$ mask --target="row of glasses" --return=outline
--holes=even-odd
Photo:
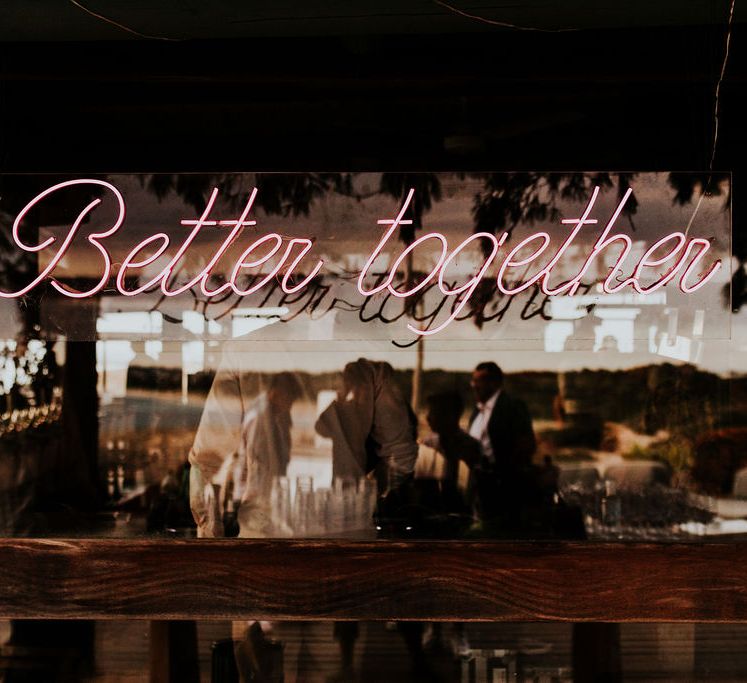
[[[686,491],[661,485],[653,485],[638,489],[619,488],[612,481],[600,481],[593,487],[586,487],[576,484],[564,487],[560,493],[567,504],[581,509],[584,517],[586,530],[589,537],[604,540],[614,539],[623,540],[664,540],[687,536],[683,531],[683,525],[706,524],[713,515],[709,511],[695,506]]]
[[[7,412],[0,415],[0,437],[16,433],[21,433],[31,429],[56,422],[59,418],[61,414],[61,403],[56,401],[49,404],[18,409]]]
[[[275,535],[281,536],[305,536],[337,534],[372,528],[373,524],[372,519],[376,502],[376,482],[366,477],[336,477],[332,483],[332,487],[315,488],[313,476],[298,476],[293,487],[288,477],[277,476],[273,479],[271,491],[271,511]]]

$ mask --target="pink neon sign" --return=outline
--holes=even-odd
[[[255,293],[275,280],[287,295],[302,291],[322,270],[324,261],[307,259],[314,243],[310,238],[288,238],[276,232],[258,234],[254,232],[239,257],[234,260],[228,279],[213,290],[208,286],[216,266],[249,227],[256,228],[257,220],[249,219],[259,191],[254,187],[237,219],[231,220],[211,217],[220,191],[214,188],[200,217],[180,220],[189,231],[171,256],[172,239],[166,232],[155,232],[133,246],[116,267],[105,242],[123,227],[127,213],[122,193],[110,182],[94,179],[77,179],[57,184],[36,195],[19,213],[13,222],[12,237],[17,248],[30,253],[45,252],[49,257],[47,264],[31,282],[15,292],[0,291],[0,298],[23,297],[46,280],[63,296],[74,298],[93,297],[111,282],[120,295],[131,297],[155,290],[170,298],[196,288],[207,298],[229,293],[242,297]],[[650,246],[626,276],[619,278],[634,243],[628,235],[615,231],[615,225],[633,191],[628,189],[597,236],[576,276],[552,286],[552,273],[584,227],[597,225],[599,221],[590,217],[601,190],[595,187],[580,217],[561,220],[571,228],[560,246],[547,258],[553,240],[545,230],[532,233],[510,248],[501,260],[498,255],[510,236],[506,232],[496,235],[485,232],[473,234],[451,249],[445,234],[432,230],[403,248],[393,238],[399,227],[412,222],[404,218],[415,193],[411,189],[394,219],[380,219],[377,224],[387,226],[357,277],[357,291],[366,298],[384,292],[401,299],[413,296],[430,286],[436,286],[444,296],[455,297],[450,316],[435,328],[419,329],[408,323],[408,329],[419,335],[436,335],[460,315],[477,288],[494,267],[497,290],[510,297],[537,286],[545,296],[574,295],[593,264],[609,246],[621,248],[613,267],[601,284],[602,291],[611,295],[628,287],[640,294],[649,294],[677,279],[679,290],[689,295],[709,283],[722,265],[721,259],[703,264],[712,243],[700,237],[690,238],[680,231],[669,233]],[[94,248],[100,275],[90,290],[76,291],[54,278],[54,272],[70,248],[85,221],[103,200],[95,198],[83,207],[63,238],[50,237],[37,244],[26,244],[19,229],[31,210],[55,192],[78,184],[111,193],[116,205],[116,214],[111,225],[84,238]],[[221,243],[200,271],[182,284],[175,284],[176,274],[191,245],[204,229],[224,231]],[[406,283],[403,290],[392,283],[412,253],[426,242],[436,245],[437,256],[430,272],[416,283]],[[448,285],[445,278],[459,254],[478,240],[488,245],[483,261],[468,280],[458,285]],[[378,277],[374,286],[366,285],[375,262],[385,250],[399,251],[382,277]],[[132,289],[126,281],[162,258],[169,260],[154,277]],[[253,269],[259,275],[247,289],[238,284],[243,273]],[[525,280],[511,281],[518,271]],[[649,284],[641,284],[647,271]],[[266,263],[270,269],[266,274],[262,270]]]

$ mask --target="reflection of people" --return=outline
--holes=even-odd
[[[141,390],[157,388],[155,373],[152,369],[158,366],[154,361],[145,351],[145,341],[132,341],[131,346],[134,356],[129,363],[126,374],[126,407],[135,414],[133,427],[136,438],[144,440],[156,431],[159,414],[154,408],[155,402],[152,395]],[[141,389],[140,395],[133,392]]]
[[[190,455],[191,469],[190,501],[200,537],[223,536],[219,502],[212,497],[213,485],[218,484],[225,496],[228,480],[232,481],[232,497],[239,502],[238,516],[241,536],[265,536],[271,532],[270,493],[273,477],[285,475],[290,458],[291,436],[291,406],[302,394],[301,386],[293,374],[285,372],[273,376],[268,390],[250,401],[246,377],[226,364],[218,371],[209,393]],[[238,450],[238,458],[233,457]]]
[[[426,449],[431,448],[431,452],[422,450],[416,466],[415,474],[416,478],[431,478],[439,480],[443,508],[445,512],[464,512],[467,508],[466,494],[468,489],[469,469],[479,463],[481,455],[480,442],[461,429],[459,421],[465,405],[457,392],[447,392],[429,396],[427,400],[427,420],[433,434],[423,439],[422,444]]]
[[[364,371],[365,363],[350,363],[344,368],[336,399],[321,413],[315,425],[315,429],[318,434],[332,440],[332,455],[333,477],[353,477],[357,478],[366,474],[368,461],[366,444],[371,426],[369,422],[370,411],[366,404],[370,398],[366,389],[367,384]]]
[[[376,471],[380,493],[398,485],[413,471],[417,457],[416,420],[411,408],[405,401],[394,380],[392,367],[387,363],[359,359],[346,365],[342,374],[342,385],[337,397],[320,415],[315,426],[317,433],[332,440],[333,460],[333,477],[359,477]],[[341,669],[329,680],[348,681],[354,679],[353,662],[355,642],[358,636],[358,624],[354,622],[336,622],[334,628],[334,635],[339,644],[341,656]]]
[[[498,365],[493,362],[485,362],[477,365],[472,376],[471,385],[478,403],[470,421],[469,434],[480,441],[484,460],[494,465],[496,469],[504,471],[526,469],[531,463],[531,459],[536,447],[536,443],[530,415],[524,402],[510,395],[503,390],[503,374]]]
[[[454,391],[431,395],[426,399],[427,409],[426,419],[433,433],[423,439],[422,445],[433,450],[421,452],[416,465],[415,478],[434,478],[439,481],[440,507],[443,512],[465,516],[470,512],[471,502],[470,469],[480,462],[481,454],[480,443],[460,428],[459,422],[464,409],[464,403],[460,395]],[[446,650],[441,624],[437,622],[428,625],[423,638],[426,648],[437,651]],[[452,624],[451,650],[458,656],[467,654],[470,646],[465,633],[464,624],[460,622]],[[465,528],[460,523],[459,532]],[[443,529],[447,534],[449,529]]]
[[[412,473],[417,455],[415,418],[394,380],[392,367],[388,363],[359,359],[346,365],[343,374],[342,387],[337,397],[320,416],[315,426],[316,431],[322,436],[332,439],[333,453],[333,475],[358,477],[370,472],[380,464],[385,474],[381,479],[382,489],[396,486],[408,475]]]
[[[272,533],[270,499],[273,477],[285,475],[291,454],[291,406],[302,394],[301,385],[292,373],[282,372],[273,376],[266,392],[251,400],[250,375],[239,371],[235,358],[228,356],[217,373],[207,399],[191,452],[190,502],[200,537],[224,536],[222,510],[234,509],[234,503],[226,497],[238,502],[239,535],[246,537],[265,537]],[[235,650],[242,681],[254,680],[253,675],[260,670],[257,657],[258,642],[263,642],[260,625],[234,621],[233,632],[237,641]],[[220,493],[217,497],[213,490],[217,485]]]
[[[531,463],[536,446],[531,417],[524,402],[508,394],[503,388],[503,373],[495,362],[484,362],[477,365],[473,373],[471,383],[477,401],[477,405],[470,421],[469,434],[480,442],[482,454],[480,468],[482,475],[478,484],[478,494],[483,515],[487,517],[501,516],[510,525],[518,525],[524,496],[531,487]]]

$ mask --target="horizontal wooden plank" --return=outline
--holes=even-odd
[[[283,620],[384,619],[536,621],[747,621],[747,544],[618,544],[502,542],[386,542],[214,540],[209,541],[1,539],[0,544],[0,617],[51,618],[235,619],[260,618]]]

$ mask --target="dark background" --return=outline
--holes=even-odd
[[[453,7],[482,17],[545,29],[532,31],[504,28],[466,17],[432,1],[320,3],[288,2],[159,2],[146,4],[91,0],[84,7],[140,33],[179,40],[144,39],[88,13],[72,2],[5,0],[0,11],[0,166],[2,172],[244,171],[263,170],[662,170],[703,171],[709,168],[714,132],[714,95],[725,52],[729,2],[720,0],[607,3],[555,2],[510,4],[459,0]],[[744,29],[737,11],[721,99],[716,170],[740,172],[746,136],[741,124],[747,109],[740,92],[745,73]]]
[[[88,11],[70,0],[0,0],[0,196],[3,173],[74,173],[309,170],[502,170],[709,171],[714,143],[715,94],[725,55],[729,0],[517,0],[451,0],[458,11],[543,31],[502,27],[462,15],[433,0],[340,1],[244,0],[82,1]],[[63,616],[241,615],[239,607],[248,602],[268,617],[334,615],[382,618],[452,616],[455,593],[465,618],[620,619],[726,620],[744,617],[744,557],[738,545],[664,548],[538,550],[536,546],[470,550],[427,547],[427,559],[411,551],[392,573],[392,557],[356,548],[343,557],[339,549],[264,550],[261,567],[221,547],[207,559],[188,546],[78,545],[4,546],[4,615]],[[733,172],[735,252],[747,258],[742,218],[746,104],[742,96],[747,62],[744,24],[738,6],[720,99],[720,125],[713,169]],[[288,593],[265,593],[267,563],[276,568],[276,584]],[[76,377],[77,385],[95,405],[95,365],[92,381]],[[203,576],[217,570],[221,591],[204,591]],[[92,350],[80,349],[77,364],[91,369]],[[315,583],[325,586],[324,601],[304,588]],[[379,611],[367,613],[340,607],[365,603]],[[329,581],[330,552],[341,578]],[[87,429],[92,454],[95,450],[95,423]],[[500,581],[482,568],[499,567]],[[376,598],[361,601],[362,585]],[[424,592],[411,590],[414,575]],[[186,563],[193,572],[173,572]]]
[[[437,0],[278,2],[168,0],[146,3],[105,0],[4,0],[0,5],[0,194],[3,172],[74,173],[228,171],[463,171],[709,171],[714,147],[716,91],[725,57],[730,0],[561,1],[507,3],[484,0],[456,0],[449,7]],[[742,239],[740,178],[744,172],[746,100],[741,96],[747,63],[738,5],[732,26],[729,56],[720,90],[718,137],[712,170],[734,172],[734,251],[745,261],[747,240]]]

